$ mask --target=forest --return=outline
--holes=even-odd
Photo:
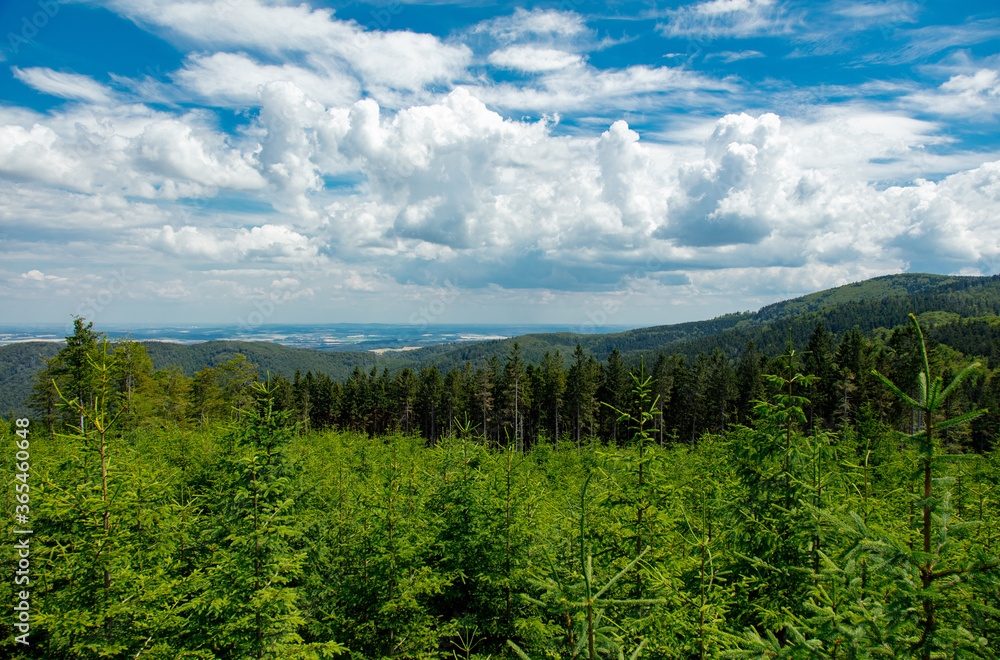
[[[602,361],[582,346],[529,361],[516,341],[505,354],[451,368],[356,369],[343,381],[312,371],[289,378],[263,373],[241,356],[186,376],[177,366],[155,369],[142,343],[110,339],[80,317],[64,346],[37,376],[28,418],[0,420],[5,470],[3,545],[10,558],[2,598],[16,606],[0,622],[6,656],[14,658],[590,658],[995,658],[1000,647],[1000,462],[993,447],[1000,423],[996,317],[960,318],[928,311],[880,334],[851,329],[834,335],[818,320],[806,344],[770,351],[748,340],[736,357],[718,349],[689,358],[662,350],[635,357],[613,348]]]

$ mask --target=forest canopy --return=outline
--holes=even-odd
[[[143,344],[110,339],[83,319],[35,380],[31,416],[0,423],[5,456],[28,446],[30,470],[5,471],[4,496],[9,521],[30,494],[30,644],[18,643],[14,617],[2,620],[6,651],[14,658],[488,658],[693,658],[994,657],[1000,623],[997,559],[1000,467],[993,449],[997,431],[996,318],[959,319],[939,313],[873,336],[856,328],[835,337],[818,321],[805,346],[768,354],[749,340],[735,360],[719,349],[690,360],[663,350],[633,361],[614,348],[601,360],[581,346],[529,361],[515,341],[507,354],[449,369],[356,369],[342,381],[312,370],[289,379],[261,372],[242,355],[186,376],[178,367],[154,369]],[[7,579],[4,598],[13,603],[20,587]],[[22,541],[6,525],[4,547]]]

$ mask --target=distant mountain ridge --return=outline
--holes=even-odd
[[[189,345],[158,342],[145,342],[155,370],[175,365],[190,376],[205,366],[215,366],[241,353],[263,373],[293,377],[296,371],[324,372],[335,380],[345,380],[354,367],[397,370],[408,366],[415,369],[434,364],[443,372],[470,362],[478,366],[494,355],[507,356],[516,340],[520,345],[523,359],[537,364],[547,352],[559,351],[567,360],[578,343],[601,361],[616,347],[628,361],[637,361],[641,355],[651,359],[657,352],[676,353],[690,360],[716,349],[735,359],[750,340],[764,354],[780,354],[789,339],[801,349],[819,321],[836,337],[856,326],[865,334],[905,324],[908,313],[940,312],[966,318],[1000,314],[1000,276],[972,277],[915,273],[883,276],[768,305],[755,312],[730,313],[713,319],[593,335],[564,332],[528,334],[508,339],[426,347],[402,353],[331,352],[318,349],[296,348],[263,342],[212,341]],[[43,365],[42,358],[54,356],[63,344],[50,342],[27,342],[0,347],[0,412],[28,413],[24,402],[32,389],[34,375]]]
[[[701,352],[711,353],[716,347],[732,358],[737,357],[751,339],[763,353],[781,353],[790,337],[799,349],[806,344],[817,322],[821,322],[836,337],[856,326],[863,332],[903,325],[909,312],[948,311],[964,317],[1000,313],[1000,276],[951,276],[917,273],[876,277],[765,306],[756,312],[731,313],[709,320],[643,328],[610,334],[583,335],[571,333],[535,334],[491,342],[482,342],[463,346],[443,345],[414,350],[392,365],[417,367],[431,362],[443,370],[462,365],[466,360],[477,364],[493,355],[507,355],[515,341],[520,344],[522,355],[527,361],[538,362],[546,352],[559,350],[564,357],[573,351],[577,343],[603,361],[614,347],[634,363],[641,356],[651,357],[660,350],[693,359]]]

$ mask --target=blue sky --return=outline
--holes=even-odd
[[[8,0],[0,4],[0,295],[4,323],[66,322],[73,313],[110,323],[499,322],[650,325],[704,318],[886,273],[911,272],[986,274],[1000,270],[1000,13],[994,3],[729,0],[683,3],[623,2],[454,3],[445,1],[348,3],[265,0]]]

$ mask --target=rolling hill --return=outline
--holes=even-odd
[[[395,370],[407,367],[417,369],[433,364],[443,372],[463,366],[467,361],[480,366],[493,355],[504,357],[518,341],[524,360],[538,363],[547,352],[559,351],[567,361],[578,343],[601,361],[616,347],[628,361],[637,362],[640,356],[651,357],[662,350],[693,360],[700,353],[717,349],[735,359],[751,340],[764,354],[780,354],[789,340],[800,349],[807,342],[817,322],[822,322],[835,339],[855,326],[868,335],[904,324],[909,313],[930,314],[943,321],[1000,315],[1000,276],[972,277],[925,274],[901,274],[875,278],[768,305],[756,312],[732,313],[708,320],[644,328],[609,334],[544,333],[524,335],[509,339],[426,347],[401,354],[376,355],[363,352],[329,352],[316,349],[294,348],[266,342],[212,341],[190,345],[148,341],[145,345],[156,370],[176,365],[189,377],[205,366],[215,366],[241,353],[262,372],[293,378],[295,371],[324,372],[336,380],[345,380],[355,366]],[[47,342],[28,342],[0,347],[0,411],[27,414],[25,401],[31,390],[34,375],[44,365],[43,358],[55,355],[63,344]],[[978,346],[966,333],[964,343]]]
[[[460,366],[468,360],[478,365],[493,355],[508,355],[514,342],[519,342],[525,360],[539,362],[545,353],[559,350],[565,358],[574,350],[577,342],[601,361],[616,347],[628,361],[636,362],[643,355],[649,357],[662,350],[694,360],[700,352],[711,353],[716,347],[732,358],[738,357],[751,339],[766,355],[783,352],[789,337],[797,348],[804,347],[819,320],[836,338],[856,326],[865,334],[905,324],[909,313],[948,312],[964,318],[1000,314],[1000,276],[966,277],[925,274],[900,274],[875,278],[768,305],[755,313],[733,313],[709,320],[643,328],[613,334],[583,335],[568,333],[537,334],[460,346],[443,345],[416,350],[392,361],[391,368],[436,364],[442,370]]]

